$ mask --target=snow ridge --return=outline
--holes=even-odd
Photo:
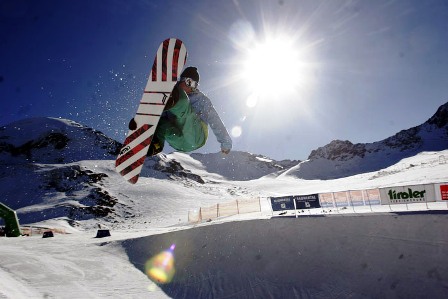
[[[285,172],[282,176],[290,176],[305,179],[335,179],[368,172],[376,171],[390,166],[405,158],[414,156],[419,153],[426,151],[440,151],[448,148],[448,102],[440,107],[434,115],[427,121],[421,125],[405,130],[399,132],[395,135],[378,142],[362,144],[363,143],[354,144],[349,141],[335,140],[324,146],[312,151],[307,160],[292,168]]]
[[[69,163],[84,160],[107,159],[114,159],[121,147],[120,143],[106,136],[100,132],[70,120],[63,119],[40,117],[42,118],[33,118],[17,121],[0,128],[0,154],[9,161],[16,159],[21,163],[24,157],[28,162],[49,163]]]
[[[30,223],[65,218],[73,225],[80,221],[91,220],[109,223],[124,223],[128,218],[139,217],[144,209],[140,205],[146,205],[151,217],[166,223],[166,212],[177,210],[181,197],[183,214],[187,215],[188,209],[229,200],[236,196],[251,196],[259,193],[261,185],[265,195],[285,193],[278,188],[279,179],[286,189],[296,190],[298,184],[296,178],[313,179],[338,178],[385,169],[405,158],[412,157],[424,151],[441,151],[448,148],[448,103],[438,109],[437,113],[421,126],[402,131],[382,141],[369,144],[353,144],[348,141],[336,140],[313,151],[307,161],[276,161],[265,156],[236,151],[225,156],[220,153],[210,154],[186,154],[182,153],[162,154],[146,159],[142,172],[142,183],[131,188],[114,170],[114,161],[121,144],[99,132],[70,120],[50,118],[35,118],[22,120],[0,128],[0,194],[2,202],[16,210],[23,223]],[[371,173],[366,177],[381,179],[385,173]],[[307,182],[310,192],[322,191],[311,183]],[[392,168],[389,173],[396,173],[398,168]],[[208,198],[205,201],[197,198]]]

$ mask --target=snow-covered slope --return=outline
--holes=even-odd
[[[229,155],[215,154],[185,154],[181,153],[163,154],[146,159],[139,184],[132,186],[126,183],[114,170],[114,160],[120,144],[99,132],[69,120],[50,118],[34,118],[16,122],[0,128],[0,192],[1,202],[18,211],[22,223],[32,223],[57,219],[64,219],[73,225],[89,225],[97,221],[110,225],[127,223],[127,219],[142,216],[138,223],[167,223],[166,216],[172,212],[182,210],[184,216],[191,209],[232,199],[237,196],[267,195],[281,195],[304,187],[311,192],[322,192],[340,188],[354,188],[338,181],[338,185],[327,183],[325,188],[313,181],[296,180],[295,177],[326,179],[333,177],[344,177],[360,173],[368,173],[360,176],[358,181],[377,188],[371,177],[376,177],[380,181],[385,172],[380,170],[396,163],[403,164],[402,157],[411,157],[426,149],[440,150],[448,148],[447,127],[447,105],[443,105],[428,122],[417,128],[402,132],[381,142],[364,145],[336,141],[325,147],[317,149],[310,155],[310,159],[295,166],[299,161],[276,161],[264,156],[241,152],[233,152]],[[179,223],[177,216],[169,220],[170,224]],[[436,151],[431,159],[437,162],[438,156]],[[141,211],[147,209],[152,211],[145,216]],[[181,197],[183,204],[178,207]],[[283,188],[278,188],[278,184],[282,184]]]
[[[225,188],[211,188],[225,179],[222,175],[207,172],[202,163],[185,154],[175,153],[170,155],[162,154],[147,159],[142,172],[142,180],[137,186],[133,186],[124,181],[114,170],[114,160],[121,144],[98,132],[70,120],[49,118],[33,118],[13,123],[0,128],[0,201],[16,211],[22,224],[41,222],[53,219],[63,219],[73,226],[88,226],[92,223],[98,222],[108,225],[120,225],[130,218],[142,216],[140,210],[151,211],[150,215],[143,215],[141,222],[142,226],[149,222],[171,224],[180,222],[176,216],[166,222],[166,216],[178,209],[180,198],[184,199],[181,208],[185,216],[190,210],[208,203],[202,198],[211,199],[212,203],[239,194],[248,193],[241,188],[228,184]],[[255,171],[266,163],[255,161],[246,164],[249,174],[257,179],[266,173]]]
[[[192,158],[201,162],[207,172],[219,174],[225,178],[231,180],[250,180],[259,178],[266,175],[273,174],[286,170],[300,163],[300,160],[288,160],[276,161],[264,156],[238,151],[233,151],[226,155],[222,155],[221,153],[209,154],[205,154],[195,153],[191,155]]]
[[[445,298],[448,268],[446,261],[448,246],[446,241],[448,214],[428,214],[419,215],[378,215],[351,217],[302,217],[298,219],[290,218],[233,222],[129,240],[121,242],[131,263],[144,274],[146,260],[176,242],[175,260],[176,272],[172,283],[159,285],[163,291],[172,298],[382,298]]]
[[[336,140],[311,152],[307,160],[290,169],[283,174],[285,176],[291,176],[304,179],[332,179],[350,176],[367,172],[376,171],[390,166],[405,158],[413,156],[421,152],[428,151],[440,151],[448,148],[448,102],[440,107],[434,115],[422,125],[402,131],[393,136],[381,141],[367,144],[353,144],[349,141]]]
[[[0,238],[0,298],[7,298],[290,298],[331,298],[344,297],[367,298],[425,297],[442,298],[447,284],[448,270],[444,259],[448,253],[445,239],[448,218],[446,214],[411,215],[354,215],[273,219],[238,222],[255,218],[269,218],[270,210],[267,200],[263,198],[262,212],[195,225],[188,225],[188,211],[250,196],[290,195],[448,181],[448,150],[419,153],[381,170],[333,180],[304,180],[289,176],[263,176],[271,170],[277,172],[276,162],[264,157],[241,153],[234,153],[245,167],[235,167],[220,155],[163,154],[146,160],[139,183],[132,186],[114,171],[116,143],[101,134],[70,121],[40,118],[35,126],[33,119],[4,127],[0,132],[0,201],[15,209],[22,225],[31,224],[37,226],[63,228],[71,234],[44,239],[40,236],[17,238]],[[143,268],[149,258],[176,244],[174,265],[176,272],[172,283],[156,285],[148,279]],[[111,229],[111,237],[103,239],[94,238],[99,224]],[[240,181],[228,180],[233,171],[241,173]],[[213,159],[225,163],[218,168],[212,164]]]
[[[99,219],[108,224],[125,222],[127,218],[134,217],[139,214],[137,204],[149,204],[155,212],[151,214],[153,222],[168,211],[175,209],[179,198],[183,197],[185,201],[191,194],[192,200],[183,204],[185,212],[204,203],[195,199],[206,193],[211,198],[224,198],[246,192],[231,184],[223,189],[210,187],[228,179],[236,179],[247,180],[259,178],[267,174],[287,168],[265,157],[238,152],[225,157],[214,155],[197,155],[200,159],[196,160],[189,155],[180,153],[162,154],[147,159],[141,174],[144,179],[136,188],[127,184],[114,172],[114,160],[120,147],[119,143],[92,129],[70,120],[41,117],[22,120],[0,128],[0,197],[2,202],[18,212],[22,223],[33,223],[58,218],[65,218],[74,226],[78,221]],[[143,202],[137,203],[134,196],[136,190]]]
[[[43,117],[26,119],[9,124],[0,128],[0,158],[11,164],[17,157],[19,163],[27,162],[48,163],[67,163],[84,160],[93,160],[114,159],[120,148],[120,144],[114,140],[107,137],[102,133],[70,120]]]

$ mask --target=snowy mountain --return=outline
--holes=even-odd
[[[284,171],[300,163],[300,160],[286,160],[276,161],[264,156],[238,151],[232,151],[226,157],[219,153],[207,154],[194,153],[190,156],[197,161],[201,162],[207,172],[219,174],[225,178],[231,180],[251,180],[259,178],[266,175],[275,174],[278,172]]]
[[[424,151],[439,151],[448,148],[448,103],[439,108],[436,114],[421,126],[403,131],[385,140],[369,144],[353,144],[348,141],[335,141],[312,152],[307,161],[276,161],[264,156],[235,151],[225,157],[221,154],[184,154],[180,153],[162,154],[147,159],[142,172],[142,183],[135,187],[128,186],[114,170],[114,161],[121,144],[99,132],[70,120],[50,118],[35,118],[22,120],[0,128],[0,194],[2,202],[18,212],[23,223],[31,223],[64,217],[70,223],[88,220],[95,221],[99,219],[107,223],[125,223],[126,219],[139,216],[139,208],[135,201],[134,190],[142,190],[149,197],[164,197],[161,201],[147,203],[163,210],[169,209],[178,204],[176,198],[192,197],[184,203],[184,210],[196,208],[202,204],[244,195],[259,194],[260,188],[251,188],[252,182],[263,178],[270,179],[265,185],[265,195],[278,195],[275,180],[285,178],[324,179],[337,178],[381,170]],[[194,197],[210,199],[198,202]],[[238,181],[249,183],[242,188]],[[164,219],[159,214],[156,219]],[[171,186],[169,190],[165,190],[167,185]],[[313,192],[326,190],[309,190]],[[272,184],[273,190],[269,191]]]
[[[339,210],[329,217],[272,218],[268,196],[291,195],[443,182],[448,182],[448,150],[419,153],[381,170],[333,180],[304,180],[277,173],[298,161],[275,161],[263,156],[237,152],[229,156],[173,153],[147,159],[138,183],[132,186],[114,171],[115,152],[120,145],[102,134],[71,121],[47,118],[39,118],[19,122],[3,127],[0,133],[0,201],[16,210],[21,224],[63,229],[70,234],[56,234],[54,238],[43,239],[41,235],[15,238],[0,238],[0,298],[292,298],[335,298],[339,297],[374,298],[442,298],[446,289],[448,268],[444,262],[448,249],[446,243],[448,214],[435,211],[412,214],[391,213],[389,205],[379,207],[381,213],[364,214],[365,210],[352,214]],[[238,215],[199,224],[188,224],[188,211],[254,196],[261,196],[261,212]],[[148,278],[145,266],[167,248],[173,248],[175,272],[172,283],[161,284]],[[111,228],[111,238],[94,238],[98,226]],[[443,118],[432,118],[433,125],[444,127]],[[446,207],[446,203],[438,202],[434,208]]]
[[[0,128],[0,188],[1,202],[18,211],[22,223],[31,223],[65,217],[72,225],[77,221],[101,219],[107,223],[122,222],[138,214],[135,204],[131,196],[122,190],[114,190],[116,185],[127,184],[114,170],[114,161],[121,146],[118,142],[107,137],[100,132],[67,119],[45,118],[34,118],[18,121]],[[215,197],[230,196],[241,193],[237,187],[229,186],[224,196],[221,191],[215,192],[208,184],[215,185],[226,179],[247,180],[257,179],[267,174],[287,169],[292,165],[296,165],[299,161],[285,161],[277,162],[263,156],[240,152],[235,152],[225,157],[220,154],[201,155],[197,154],[190,156],[182,153],[164,154],[148,158],[142,171],[142,176],[157,180],[148,194],[155,188],[162,190],[162,185],[181,185],[181,189],[193,187]],[[194,194],[194,192],[173,188],[163,193],[176,199],[186,193]],[[135,189],[125,185],[124,189],[128,188],[131,194]],[[192,204],[184,207],[196,208],[198,203]],[[176,204],[171,199],[164,204]]]
[[[107,137],[102,133],[72,121],[64,119],[48,118],[31,118],[12,123],[0,128],[0,159],[10,163],[15,160],[20,163],[26,162],[45,163],[69,163],[84,160],[91,160],[114,159],[121,147],[119,143]]]
[[[367,172],[376,171],[390,166],[405,158],[413,156],[421,152],[428,151],[440,151],[448,148],[448,102],[440,107],[434,115],[427,121],[421,125],[399,132],[393,136],[377,142],[364,144],[354,144],[348,141],[335,140],[324,146],[312,151],[307,160],[288,170],[282,175],[306,179],[333,179],[350,176]]]
[[[120,143],[107,137],[102,133],[67,119],[45,118],[31,118],[12,123],[0,128],[0,159],[8,163],[15,161],[19,163],[29,162],[38,163],[68,163],[86,160],[114,160],[121,147]],[[202,163],[204,170],[211,173],[215,173],[225,178],[233,180],[252,180],[275,172],[287,170],[301,161],[292,160],[276,161],[264,156],[235,151],[227,156],[219,154],[191,154],[192,158]],[[184,168],[175,159],[165,155],[153,157],[145,164],[150,164],[156,170],[180,176],[188,176],[183,172]]]

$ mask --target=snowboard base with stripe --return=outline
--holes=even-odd
[[[178,79],[185,64],[187,56],[187,51],[185,46],[181,40],[175,38],[171,38],[162,42],[159,47],[152,67],[146,87],[134,118],[135,124],[135,130],[129,130],[129,131],[115,163],[116,171],[131,183],[135,184],[138,180],[142,168],[161,115],[164,110],[167,101]]]

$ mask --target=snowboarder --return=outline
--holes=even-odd
[[[198,86],[200,77],[196,67],[187,67],[182,73],[179,80],[176,84],[166,105],[157,127],[154,137],[148,150],[148,156],[152,156],[160,153],[163,149],[165,140],[169,143],[171,147],[179,151],[188,152],[195,150],[201,147],[205,144],[208,137],[208,124],[221,145],[221,152],[225,154],[229,153],[232,147],[232,141],[223,123],[208,97],[198,90]]]

